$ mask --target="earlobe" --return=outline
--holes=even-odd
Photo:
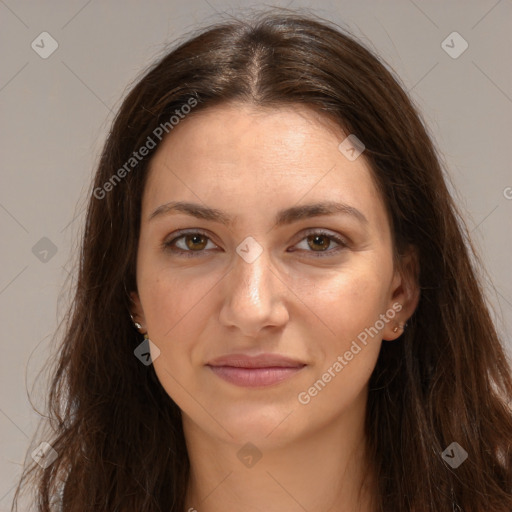
[[[144,328],[145,320],[143,311],[142,307],[138,293],[133,291],[130,293],[130,297],[132,304],[130,312],[130,316],[136,328],[140,330]]]
[[[407,322],[414,313],[419,302],[420,292],[418,279],[419,273],[419,260],[417,251],[411,246],[401,259],[400,266],[396,271],[391,290],[391,296],[390,307],[395,309],[396,313],[394,320],[389,322],[386,326],[383,332],[383,339],[390,341],[394,340],[402,335],[407,326]],[[396,303],[400,305],[399,310],[395,307]]]
[[[408,324],[406,323],[404,324],[399,324],[399,325],[394,327],[393,330],[394,333],[398,333],[400,331],[404,331]]]

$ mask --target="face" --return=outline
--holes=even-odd
[[[267,110],[243,104],[227,104],[209,109],[181,121],[165,139],[152,160],[142,202],[142,216],[137,262],[137,293],[133,292],[134,316],[153,343],[154,369],[163,387],[182,410],[184,426],[227,441],[259,440],[260,445],[293,441],[340,421],[346,414],[365,407],[368,381],[374,368],[383,339],[394,340],[403,332],[397,326],[406,322],[414,307],[406,280],[394,266],[391,230],[384,205],[363,154],[355,159],[337,148],[347,135],[329,121],[301,105]]]

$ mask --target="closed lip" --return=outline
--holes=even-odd
[[[252,356],[243,354],[231,354],[216,358],[208,362],[206,366],[216,366],[214,367],[226,366],[238,368],[301,368],[307,365],[300,361],[284,356],[277,354],[261,354],[256,356]]]

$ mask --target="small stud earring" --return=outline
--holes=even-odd
[[[130,314],[131,319],[135,327],[140,330],[142,328],[141,324],[135,321],[132,314]]]
[[[394,333],[397,333],[399,329],[404,330],[407,325],[407,323],[403,324],[399,324],[399,325],[394,327],[393,330]]]

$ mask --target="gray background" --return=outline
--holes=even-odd
[[[181,3],[153,0],[148,2],[83,0],[35,2],[0,0],[1,72],[0,76],[1,150],[0,226],[2,231],[0,298],[2,337],[0,417],[0,511],[10,510],[13,488],[30,445],[30,441],[40,416],[32,410],[28,396],[41,412],[46,397],[45,376],[36,377],[50,353],[56,328],[69,298],[62,291],[76,263],[76,246],[83,220],[84,206],[94,167],[114,113],[132,80],[171,42],[201,24],[219,20],[219,11],[239,15],[245,6],[258,7],[257,3],[196,0]],[[512,46],[512,0],[451,1],[325,1],[279,2],[270,5],[311,8],[314,13],[348,28],[382,56],[397,73],[420,108],[450,171],[456,197],[490,278],[486,286],[497,325],[512,353],[512,280],[510,269],[512,222],[512,179],[510,160],[512,113],[512,75],[509,57]],[[458,58],[453,58],[442,48],[442,42],[456,30],[470,45]],[[58,49],[45,60],[30,46],[33,41],[47,52],[50,41],[41,42],[40,34],[46,31],[58,42]],[[447,39],[454,52],[461,48],[460,41]]]

